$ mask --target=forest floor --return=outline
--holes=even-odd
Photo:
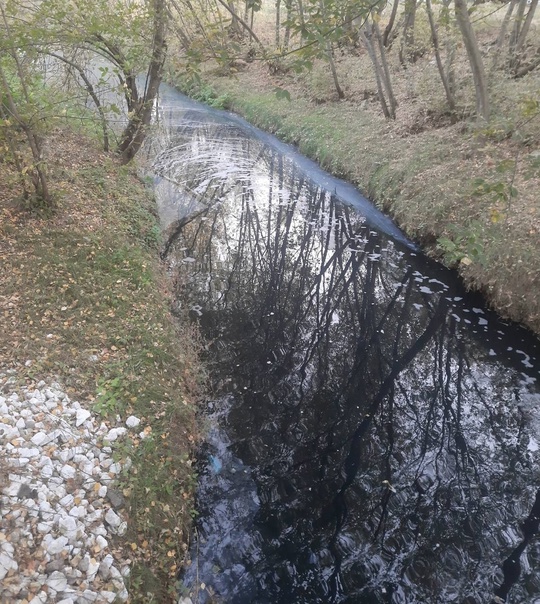
[[[122,167],[115,156],[98,151],[94,142],[77,133],[59,129],[47,139],[47,160],[51,187],[56,197],[56,207],[49,211],[28,208],[19,197],[18,177],[10,163],[0,160],[0,375],[11,375],[10,384],[30,389],[42,380],[59,382],[72,400],[85,401],[94,414],[115,426],[132,414],[141,419],[141,435],[132,434],[114,450],[115,458],[131,458],[133,464],[116,487],[125,499],[129,531],[113,545],[132,561],[129,588],[130,602],[177,602],[177,570],[185,563],[195,481],[191,454],[197,435],[195,404],[203,377],[197,362],[199,345],[196,333],[187,321],[179,326],[169,313],[170,294],[167,277],[157,255],[160,239],[152,196],[131,167]]]
[[[389,56],[398,108],[396,120],[385,120],[382,114],[369,59],[362,48],[337,50],[336,67],[346,99],[338,100],[328,65],[318,59],[310,71],[297,74],[285,58],[270,70],[266,61],[238,61],[228,70],[207,64],[202,69],[202,84],[188,89],[188,94],[214,105],[233,110],[261,128],[298,147],[301,152],[319,162],[326,170],[355,184],[376,205],[395,219],[408,236],[420,243],[429,255],[458,270],[467,286],[483,293],[488,301],[502,316],[519,321],[540,335],[540,173],[533,170],[540,156],[540,110],[529,111],[540,98],[540,69],[518,80],[497,69],[491,76],[492,119],[487,123],[474,119],[474,91],[466,58],[462,51],[455,63],[458,110],[453,114],[448,113],[433,55],[428,52],[403,70],[393,49]],[[491,61],[489,53],[498,29],[485,25],[480,41],[488,66]],[[276,96],[276,88],[288,91],[290,100]]]

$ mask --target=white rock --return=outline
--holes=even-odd
[[[82,518],[87,515],[86,509],[82,506],[75,506],[69,511],[69,515],[75,518],[81,519]]]
[[[66,464],[61,468],[60,473],[61,476],[66,479],[70,479],[75,478],[76,474],[76,469],[71,466]]]
[[[28,448],[22,447],[18,449],[18,452],[21,457],[29,458],[33,458],[37,457],[41,454],[40,453],[39,449],[35,448]]]
[[[44,604],[47,600],[47,593],[43,591],[40,591],[37,595],[30,600],[29,604]]]
[[[66,516],[61,518],[58,522],[58,526],[61,533],[65,535],[68,539],[70,541],[74,540],[77,537],[78,527],[76,520],[70,516]]]
[[[82,425],[85,421],[91,417],[91,412],[85,409],[78,408],[76,414],[76,426],[78,427]]]
[[[58,592],[66,590],[67,584],[67,579],[64,574],[58,571],[53,571],[46,581],[46,585]]]
[[[101,509],[96,509],[96,510],[88,514],[86,518],[87,525],[91,524],[99,520],[103,517],[103,510]]]
[[[15,550],[15,549],[12,543],[5,541],[7,542],[2,542],[1,546],[0,544],[0,549],[4,552],[12,557],[14,556]]]
[[[88,569],[86,574],[88,580],[93,580],[95,577],[98,571],[99,567],[99,563],[95,558],[91,558],[89,562],[89,564]]]
[[[138,418],[132,415],[127,418],[125,424],[130,428],[134,428],[138,426],[140,424],[141,420]]]
[[[117,597],[120,602],[127,602],[129,598],[129,595],[127,590],[124,586],[117,594]]]
[[[99,535],[96,538],[96,543],[100,548],[102,550],[108,548],[108,542],[103,536]]]
[[[42,534],[47,534],[51,532],[53,528],[53,523],[50,521],[42,521],[37,524],[37,531]]]
[[[111,527],[116,528],[121,525],[122,519],[111,509],[110,509],[106,512],[105,516],[105,520]]]
[[[18,567],[17,563],[12,556],[12,554],[2,551],[0,554],[0,579],[3,579],[10,570],[16,570]]]
[[[105,437],[105,441],[106,440],[110,442],[116,441],[119,437],[123,436],[127,431],[127,430],[128,429],[120,427],[122,428],[113,428],[109,431]]]
[[[124,521],[118,526],[117,531],[116,531],[119,536],[123,536],[127,531],[127,522]]]
[[[4,422],[0,423],[0,438],[7,440],[5,441],[11,440],[19,436],[19,432],[17,428],[13,427],[5,422],[8,418],[3,418]],[[6,415],[8,412],[6,410]]]
[[[54,555],[59,553],[67,546],[68,542],[68,538],[66,536],[62,536],[54,539],[47,545],[47,550],[49,554]]]
[[[43,467],[42,467],[40,471],[40,474],[42,478],[46,479],[51,478],[54,472],[54,467],[51,465],[47,465]]]

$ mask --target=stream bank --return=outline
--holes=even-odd
[[[481,292],[497,312],[540,333],[540,209],[537,202],[538,178],[528,178],[526,160],[518,166],[513,182],[519,195],[506,205],[489,193],[480,194],[474,179],[482,178],[489,187],[501,181],[507,187],[509,175],[497,171],[499,166],[517,155],[533,156],[539,142],[534,121],[523,127],[519,135],[514,137],[510,126],[520,118],[509,113],[508,104],[518,113],[520,89],[506,96],[490,128],[467,119],[452,123],[443,116],[431,115],[427,108],[400,110],[397,121],[383,120],[374,99],[337,101],[323,91],[317,96],[291,74],[270,74],[265,66],[253,63],[229,78],[206,67],[202,77],[204,84],[187,90],[194,98],[235,111],[257,126],[298,147],[300,152],[317,161],[326,170],[354,184],[381,209],[388,213],[409,236],[420,243],[429,255],[457,269],[467,287]],[[275,97],[276,86],[290,91],[292,102]]]
[[[48,501],[32,499],[40,470],[24,476],[5,463],[0,464],[0,488],[4,512],[0,525],[5,579],[22,601],[53,602],[68,589],[64,598],[91,597],[94,584],[83,585],[90,575],[101,577],[95,563],[113,557],[125,573],[130,602],[177,602],[176,573],[184,563],[193,510],[194,473],[191,466],[192,450],[198,431],[195,415],[195,403],[202,373],[196,361],[199,348],[197,330],[170,315],[170,285],[159,259],[160,236],[153,198],[132,167],[121,167],[116,156],[98,151],[95,142],[79,132],[59,130],[51,134],[47,150],[51,187],[56,193],[56,207],[48,211],[27,207],[16,197],[17,179],[12,164],[0,158],[0,312],[3,318],[0,345],[0,398],[23,401],[24,422],[15,427],[7,416],[0,445],[1,459],[20,456],[19,465],[52,460]],[[106,538],[109,544],[90,544],[88,554],[93,556],[86,570],[69,563],[74,554],[66,551],[62,563],[74,573],[61,576],[46,558],[46,538],[66,539],[65,548],[86,548],[78,543],[79,519],[69,512],[82,506],[97,517],[99,475],[89,495],[79,491],[90,478],[63,448],[91,447],[96,461],[103,452],[105,465],[118,470],[110,485],[117,493],[118,514],[128,526]],[[25,505],[31,516],[36,506],[52,507],[51,532],[37,530],[27,560],[12,558],[18,526],[9,524]],[[50,420],[60,421],[67,430],[70,419],[61,415],[74,410],[73,422],[82,422],[74,432],[86,431],[73,444],[52,443],[39,458],[37,442],[42,414],[36,400],[51,404]],[[53,481],[66,476],[66,495],[82,500],[61,511]],[[92,601],[105,603],[112,596],[105,580]],[[50,400],[37,391],[55,383]],[[111,438],[111,428],[120,427],[123,438]],[[17,477],[30,483],[22,492],[16,485]],[[23,586],[21,582],[35,572],[38,579]],[[66,412],[57,401],[75,401]],[[48,572],[56,573],[54,585],[47,586]],[[105,441],[95,441],[101,425]],[[99,508],[107,513],[108,501]],[[66,537],[74,530],[73,542]]]

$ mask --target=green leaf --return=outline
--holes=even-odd
[[[291,97],[289,91],[285,89],[279,87],[275,87],[277,88],[274,88],[274,93],[277,99],[281,99],[279,100],[285,99],[290,102],[291,101]]]

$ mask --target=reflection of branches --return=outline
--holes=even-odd
[[[273,577],[265,585],[285,582],[292,593],[306,577],[269,568],[268,558],[290,552],[290,565],[296,564],[309,543],[324,552],[324,573],[318,572],[326,600],[339,599],[342,579],[358,593],[381,580],[384,573],[407,577],[407,584],[419,601],[445,601],[445,583],[459,582],[460,594],[478,566],[492,559],[489,545],[510,514],[499,510],[498,482],[505,468],[524,456],[508,435],[523,439],[523,417],[511,405],[514,374],[485,365],[479,370],[477,344],[465,339],[456,318],[447,317],[447,286],[442,282],[442,294],[418,287],[419,273],[396,254],[394,248],[325,190],[312,186],[301,172],[264,145],[227,133],[227,144],[216,148],[220,126],[213,125],[206,136],[203,128],[195,135],[196,163],[185,167],[175,163],[178,179],[198,194],[201,204],[217,198],[202,222],[190,222],[181,233],[182,242],[199,261],[189,272],[194,297],[207,307],[201,319],[209,337],[215,340],[213,359],[223,385],[234,375],[234,394],[238,402],[227,417],[231,448],[246,464],[253,464],[261,502],[255,530],[272,535],[267,541],[253,535],[253,548],[264,547],[266,556],[257,554],[249,571]],[[463,568],[444,561],[455,549]],[[380,570],[369,567],[370,555],[380,558]],[[342,540],[355,542],[351,552],[343,551]]]

